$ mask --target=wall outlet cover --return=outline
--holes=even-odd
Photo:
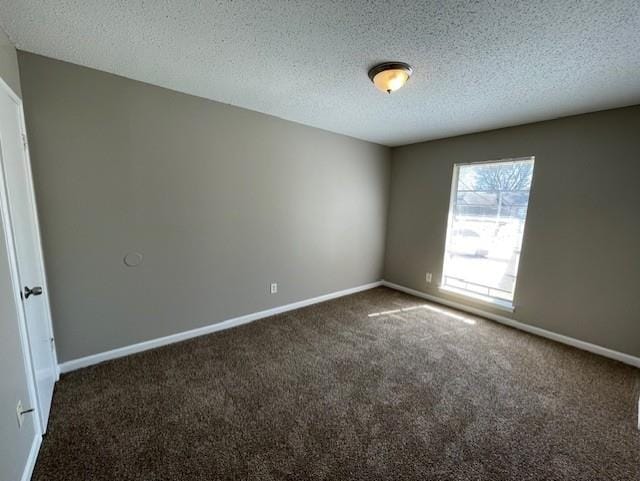
[[[270,286],[270,293],[273,294],[277,293],[278,289],[278,287],[277,283],[271,283]]]
[[[23,420],[23,411],[24,411],[21,400],[18,400],[18,402],[16,408],[16,413],[18,425],[19,429],[21,429]]]

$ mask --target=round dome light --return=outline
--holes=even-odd
[[[397,90],[404,86],[414,71],[411,66],[402,62],[387,62],[385,63],[379,64],[370,69],[368,74],[370,79],[378,89],[389,94],[392,92]]]

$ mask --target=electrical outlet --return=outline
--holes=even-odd
[[[272,294],[276,294],[278,291],[278,287],[277,283],[271,283],[270,286],[270,293]]]
[[[16,413],[18,425],[19,428],[21,428],[23,422],[23,418],[25,414],[36,412],[34,408],[26,409],[26,411],[23,407],[21,400],[18,400],[18,402],[16,408]]]
[[[18,425],[19,429],[21,429],[23,421],[23,411],[24,411],[21,400],[19,400],[16,407],[16,412]]]
[[[427,283],[431,283],[432,281],[432,274],[431,272],[427,272],[425,278]]]

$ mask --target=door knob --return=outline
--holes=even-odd
[[[38,286],[31,288],[30,288],[26,286],[24,288],[24,298],[27,299],[32,295],[37,296],[42,294],[42,287]]]

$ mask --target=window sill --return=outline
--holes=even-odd
[[[446,286],[439,286],[439,290],[451,295],[476,302],[498,309],[509,312],[515,312],[515,307],[511,302],[491,298],[480,294],[475,294],[464,290]]]

